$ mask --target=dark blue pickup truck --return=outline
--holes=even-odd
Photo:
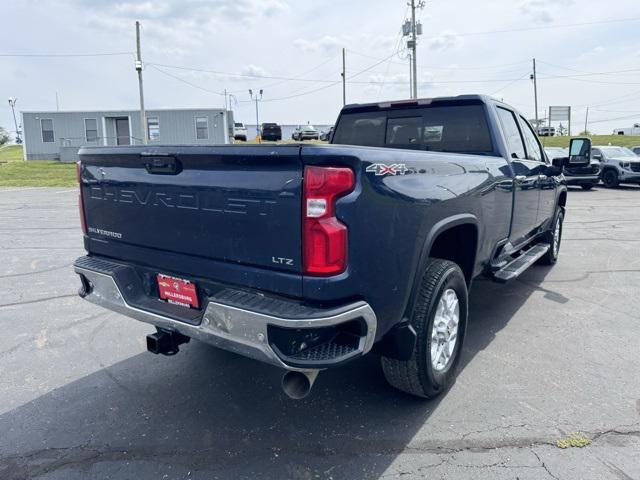
[[[567,193],[560,165],[550,164],[530,124],[513,108],[485,96],[468,96],[346,106],[340,114],[329,145],[179,146],[89,147],[81,149],[78,170],[81,215],[87,255],[76,260],[75,269],[81,280],[80,297],[158,328],[146,338],[149,351],[171,355],[192,338],[287,369],[282,385],[292,398],[305,397],[320,370],[338,366],[370,352],[380,356],[387,381],[401,390],[424,397],[435,397],[453,381],[467,325],[469,287],[479,274],[504,282],[516,277],[537,261],[551,266],[558,258]],[[570,164],[588,163],[589,140],[576,139]]]

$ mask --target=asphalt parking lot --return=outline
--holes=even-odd
[[[249,478],[300,479],[411,478],[570,479],[640,479],[640,187],[570,191],[560,262],[552,269],[535,267],[507,286],[479,279],[471,293],[470,325],[458,382],[442,399],[426,403],[388,388],[375,356],[364,358],[340,369],[322,373],[307,400],[292,402],[279,390],[281,371],[195,342],[186,345],[176,357],[159,357],[145,352],[144,337],[152,328],[88,304],[77,297],[78,280],[72,269],[73,260],[83,253],[77,218],[76,189],[0,189],[0,446],[0,479],[232,479]],[[575,433],[592,441],[584,448],[559,449],[555,442]]]

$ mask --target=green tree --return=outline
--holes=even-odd
[[[9,142],[10,137],[8,132],[7,131],[7,130],[2,127],[0,127],[0,146],[1,146]]]

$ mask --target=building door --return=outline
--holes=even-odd
[[[122,118],[116,118],[115,122],[116,126],[116,145],[130,145],[130,141],[129,120],[126,116]]]

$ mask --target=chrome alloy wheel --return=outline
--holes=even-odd
[[[561,217],[559,214],[555,225],[553,236],[553,246],[552,244],[554,258],[555,257],[557,257],[559,252],[560,243],[561,237]]]
[[[431,338],[431,362],[434,369],[439,372],[445,370],[451,361],[456,346],[458,335],[458,328],[460,317],[460,309],[458,297],[456,293],[453,289],[446,289],[439,300],[433,323]]]

